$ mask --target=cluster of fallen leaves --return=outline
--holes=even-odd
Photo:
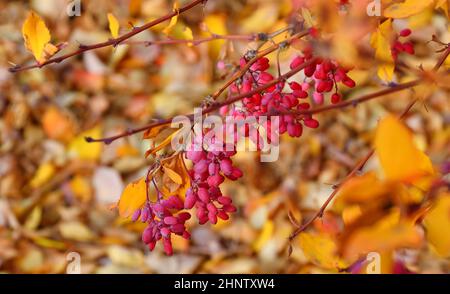
[[[225,193],[232,196],[240,211],[229,221],[213,226],[198,226],[191,221],[192,242],[174,238],[174,256],[168,258],[158,249],[150,254],[139,239],[144,224],[129,222],[112,209],[116,206],[122,216],[127,216],[145,201],[145,180],[151,161],[146,156],[168,146],[170,134],[149,132],[117,141],[110,145],[87,144],[83,138],[113,135],[154,118],[189,113],[206,96],[222,85],[224,72],[216,68],[217,60],[224,60],[229,67],[249,48],[255,48],[257,44],[219,40],[195,46],[191,43],[171,46],[147,46],[128,44],[89,52],[56,65],[13,75],[7,72],[12,63],[37,62],[41,64],[53,57],[76,50],[80,44],[98,43],[121,35],[136,26],[176,10],[187,1],[143,0],[117,1],[83,1],[83,13],[80,17],[67,18],[64,1],[10,1],[0,4],[0,89],[0,272],[61,273],[66,271],[68,252],[80,253],[82,272],[97,273],[300,273],[335,272],[346,269],[355,272],[365,272],[363,258],[370,252],[380,253],[382,272],[444,273],[449,271],[450,237],[450,195],[436,184],[444,178],[439,164],[448,163],[450,135],[448,125],[448,88],[428,85],[400,93],[350,109],[320,115],[321,129],[306,133],[299,141],[283,137],[279,162],[262,165],[254,153],[239,153],[235,159],[246,175],[240,182],[226,184]],[[420,64],[429,69],[436,61],[437,44],[428,42],[433,34],[443,41],[449,41],[447,1],[383,1],[385,22],[367,17],[366,6],[370,1],[356,1],[346,16],[335,12],[337,1],[276,0],[234,1],[210,1],[203,12],[201,8],[176,17],[135,37],[136,42],[173,38],[188,40],[218,34],[249,34],[275,31],[303,19],[305,27],[320,26],[326,41],[315,44],[316,51],[359,66],[351,72],[360,87],[345,94],[347,99],[378,89],[381,83],[410,81]],[[287,257],[288,235],[294,230],[288,214],[300,222],[305,221],[320,208],[334,187],[373,146],[376,152],[363,171],[342,187],[335,201],[320,219],[294,240],[292,257]],[[165,194],[176,193],[182,195],[187,186],[187,178],[179,154],[163,161],[154,172],[161,174]],[[405,57],[401,68],[394,68],[390,53],[390,35],[401,27],[411,27],[417,55]],[[421,99],[403,123],[387,113],[400,113],[406,104],[414,98]],[[286,70],[297,48],[293,46],[280,54],[282,71]],[[137,196],[118,200],[122,192]],[[286,35],[279,35],[274,41],[281,42]]]
[[[342,186],[333,207],[333,211],[340,215],[338,219],[342,228],[336,231],[323,230],[321,234],[300,233],[300,244],[306,254],[316,262],[326,267],[335,268],[347,268],[370,252],[376,252],[382,257],[381,262],[384,271],[388,273],[392,271],[395,260],[393,253],[398,248],[414,248],[419,249],[425,244],[424,238],[428,240],[435,252],[444,258],[450,256],[450,239],[445,235],[438,235],[434,233],[447,227],[449,223],[448,212],[450,208],[448,204],[449,192],[439,192],[434,195],[430,191],[439,178],[428,157],[418,149],[409,130],[396,118],[391,115],[381,120],[377,129],[374,140],[375,152],[383,172],[381,178],[373,171],[368,171],[351,179]],[[342,257],[337,260],[335,256]]]

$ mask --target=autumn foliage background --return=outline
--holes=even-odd
[[[450,141],[449,116],[449,58],[433,69],[448,47],[450,36],[448,24],[448,1],[382,1],[382,17],[366,15],[367,1],[237,0],[211,0],[178,16],[176,21],[167,21],[137,35],[127,43],[89,51],[60,63],[10,74],[9,67],[36,63],[23,40],[23,25],[32,10],[46,22],[52,45],[45,48],[46,53],[70,52],[85,44],[99,43],[127,32],[133,24],[142,24],[173,11],[173,2],[162,0],[82,0],[82,16],[68,17],[66,11],[67,0],[0,1],[0,271],[8,273],[65,273],[69,251],[81,254],[81,268],[83,273],[306,273],[365,272],[361,258],[370,252],[380,253],[382,273],[448,273],[450,269],[450,197],[448,183]],[[344,101],[418,79],[421,84],[366,102],[322,112],[315,117],[320,123],[319,129],[306,129],[300,139],[282,135],[279,161],[261,164],[255,152],[239,152],[233,159],[245,175],[237,182],[224,182],[223,189],[233,200],[238,210],[229,221],[219,221],[217,225],[198,225],[194,219],[189,224],[191,240],[173,237],[174,256],[166,256],[160,246],[150,253],[140,239],[144,224],[120,217],[115,206],[127,184],[145,175],[153,159],[144,156],[151,144],[139,134],[120,139],[109,145],[85,142],[85,137],[108,137],[148,123],[153,118],[167,118],[179,114],[188,114],[225,83],[232,67],[249,49],[268,48],[292,35],[288,29],[267,42],[255,41],[256,34],[277,32],[287,27],[296,30],[315,28],[322,36],[307,36],[317,55],[335,59],[353,68],[349,74],[356,82],[356,88],[340,90]],[[275,73],[278,57],[281,72],[287,72],[291,61],[305,47],[299,42],[268,55]],[[400,54],[393,59],[389,36],[406,28],[413,30],[407,40],[414,44],[414,54]],[[289,236],[312,217],[349,173],[355,176],[341,186],[334,202],[302,232],[290,240]],[[214,40],[197,44],[186,42],[145,46],[144,41],[167,40],[195,40],[209,37],[212,33],[225,36],[244,36],[227,40]],[[359,171],[354,169],[373,147],[375,152]],[[190,1],[179,1],[182,6]]]

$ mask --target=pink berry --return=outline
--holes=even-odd
[[[133,221],[131,222],[136,222],[140,217],[141,213],[141,209],[137,209],[133,214],[131,220]]]
[[[293,69],[298,67],[304,63],[304,58],[299,56],[297,56],[297,57],[293,59],[290,65],[290,68]]]
[[[175,217],[171,216],[166,217],[164,219],[164,223],[169,225],[173,225],[178,223],[178,221]]]
[[[163,241],[164,250],[167,255],[169,255],[169,256],[173,254],[173,250],[172,245],[170,238],[164,238]]]
[[[319,127],[319,122],[317,120],[313,119],[309,118],[311,119],[305,119],[304,121],[304,125],[310,128],[315,128]]]
[[[415,54],[414,45],[410,42],[405,42],[403,45],[403,50],[407,53],[411,55],[414,55]]]
[[[316,104],[321,105],[324,103],[324,95],[321,93],[315,92],[313,95],[313,99]]]
[[[408,36],[413,32],[409,29],[405,29],[401,30],[399,34],[401,37],[406,37]]]
[[[334,104],[336,104],[340,102],[341,100],[341,95],[337,93],[334,93],[331,97],[331,102]]]
[[[199,199],[204,203],[208,203],[210,201],[208,191],[206,188],[199,188],[197,194]]]
[[[208,177],[207,182],[209,186],[217,187],[224,182],[224,177],[219,174],[215,174],[215,175]]]

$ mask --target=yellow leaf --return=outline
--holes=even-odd
[[[386,82],[392,81],[393,79],[393,75],[395,68],[396,67],[392,64],[384,64],[378,66],[377,74],[380,79]]]
[[[228,32],[226,25],[226,15],[220,14],[210,14],[205,17],[204,22],[206,25],[208,32],[212,34],[222,35],[226,35]],[[209,54],[214,58],[218,57],[223,45],[225,44],[225,40],[216,40],[209,43]]]
[[[380,63],[378,67],[378,77],[384,81],[390,81],[393,79],[394,69],[395,69],[394,62],[391,51],[391,40],[393,31],[392,28],[392,20],[388,20],[380,24],[376,32],[372,36],[370,41],[371,45],[375,50],[375,57]]]
[[[173,5],[173,10],[178,13],[173,17],[170,20],[169,24],[163,31],[164,34],[169,35],[170,35],[171,32],[173,28],[174,28],[178,21],[178,19],[179,13],[178,15],[179,9],[179,5],[178,1],[179,0],[175,1]]]
[[[183,182],[183,181],[180,175],[173,170],[166,166],[163,166],[163,169],[164,171],[171,180],[177,184],[181,185]]]
[[[307,28],[314,27],[315,23],[313,20],[311,13],[307,8],[302,7],[301,10],[301,14],[305,22]]]
[[[118,205],[119,212],[120,216],[125,218],[131,216],[136,210],[141,208],[145,203],[147,199],[147,188],[145,180],[145,176],[141,178],[128,184],[122,193]]]
[[[319,235],[307,233],[301,233],[299,236],[299,243],[305,255],[310,261],[323,267],[327,269],[342,269],[348,266],[345,261],[338,257],[337,252],[337,247],[334,241],[329,237],[325,235]]]
[[[408,129],[401,123],[399,119],[390,115],[381,120],[376,131],[375,140],[375,148],[380,162],[385,175],[388,180],[397,181],[412,182],[419,179],[424,176],[433,175],[434,171],[430,160],[423,152],[418,149],[414,143],[412,135]]]
[[[171,141],[174,136],[182,130],[181,129],[177,130],[170,135],[165,138],[158,146],[147,151],[145,155],[147,157],[156,153],[161,150],[165,147],[172,143],[171,142]]]
[[[278,3],[273,2],[269,1],[265,1],[262,5],[258,6],[258,8],[248,17],[243,20],[240,27],[243,33],[251,33],[257,31],[262,31],[262,32],[270,30],[277,20],[280,12],[280,7]]]
[[[84,132],[73,139],[69,145],[68,149],[70,154],[81,159],[90,160],[94,161],[99,159],[102,149],[102,143],[86,143],[85,137],[101,138],[102,134],[102,130],[100,126],[98,126]]]
[[[31,212],[28,216],[23,226],[29,230],[34,230],[38,227],[41,222],[42,216],[42,209],[40,206],[36,206]]]
[[[253,245],[253,249],[257,252],[261,251],[261,250],[268,241],[273,237],[274,231],[274,225],[273,221],[269,220],[267,221],[266,221],[261,232],[258,237],[255,241]]]
[[[119,35],[119,30],[120,26],[118,21],[116,17],[111,13],[108,13],[107,18],[108,16],[109,27],[111,34],[113,38],[117,38]]]
[[[92,187],[88,178],[84,177],[80,175],[75,175],[69,184],[72,191],[72,192],[76,198],[82,200],[83,202],[87,202],[91,199],[92,193]]]
[[[47,182],[55,173],[55,167],[50,163],[45,163],[41,165],[40,165],[33,178],[30,183],[31,187],[36,188]]]
[[[38,63],[42,63],[45,62],[44,50],[46,46],[51,40],[51,36],[49,31],[44,21],[38,15],[31,11],[23,25],[22,29],[22,33],[25,41],[25,45],[29,51],[33,54]]]
[[[450,227],[450,194],[447,193],[438,198],[435,204],[428,213],[425,217],[423,222],[426,229],[426,237],[428,241],[439,255],[443,257],[450,257],[450,234],[447,232]]]
[[[188,27],[186,26],[184,30],[183,31],[183,38],[186,40],[193,40],[193,35],[192,30]],[[194,43],[190,42],[188,44],[189,47],[192,47]]]
[[[390,6],[384,10],[384,16],[390,18],[405,18],[419,13],[426,9],[429,5],[433,4],[434,0],[407,0],[401,3],[395,3]]]
[[[34,243],[42,247],[47,248],[51,248],[55,249],[62,250],[66,249],[67,245],[63,242],[50,239],[41,236],[35,235],[29,237],[34,241]]]
[[[420,13],[415,15],[408,18],[408,28],[413,29],[413,30],[422,28],[429,25],[431,22],[434,15],[434,11],[432,7],[429,7]]]

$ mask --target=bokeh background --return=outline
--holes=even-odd
[[[149,146],[138,134],[107,145],[85,143],[84,136],[102,137],[115,134],[146,123],[152,118],[162,118],[190,112],[224,82],[224,74],[216,65],[219,60],[235,65],[241,55],[259,44],[237,41],[230,42],[216,41],[192,47],[184,45],[158,46],[126,45],[92,51],[59,64],[16,74],[8,73],[9,66],[33,61],[23,44],[21,26],[31,9],[44,18],[55,42],[70,42],[65,50],[69,51],[78,45],[102,42],[110,37],[106,15],[110,11],[120,20],[123,32],[129,29],[128,21],[138,24],[163,15],[172,10],[172,2],[164,0],[95,0],[82,0],[82,16],[68,17],[65,11],[69,0],[0,1],[0,273],[65,273],[68,252],[80,253],[82,273],[312,273],[335,272],[306,257],[295,239],[292,256],[288,257],[288,237],[294,228],[288,217],[289,210],[300,220],[307,218],[317,210],[333,189],[333,185],[343,178],[369,149],[378,119],[389,112],[400,113],[415,94],[427,97],[412,109],[406,123],[415,132],[417,141],[436,165],[449,160],[449,88],[427,93],[423,91],[406,91],[350,109],[324,113],[318,116],[322,126],[317,130],[309,130],[299,139],[283,138],[279,160],[273,163],[260,163],[256,153],[239,153],[235,159],[245,176],[239,181],[225,184],[225,192],[232,196],[239,209],[231,220],[214,226],[198,226],[192,223],[192,241],[174,239],[174,257],[165,256],[160,247],[150,253],[141,241],[140,233],[145,226],[122,221],[111,205],[117,201],[126,184],[144,174],[149,164],[144,155]],[[196,8],[180,17],[173,37],[179,37],[184,26],[190,26],[196,38],[202,36],[203,21],[216,34],[247,34],[275,31],[286,26],[297,15],[293,12],[302,1],[280,0],[212,0],[203,8]],[[416,24],[413,39],[418,44],[417,56],[408,58],[406,63],[430,65],[436,61],[433,44],[425,44],[433,33],[448,41],[448,21],[440,15],[432,15],[432,25]],[[449,272],[449,262],[424,249],[402,252],[411,269],[420,272],[434,273]],[[365,63],[351,74],[360,86],[344,95],[346,99],[377,89],[376,74]],[[315,229],[333,232],[339,225],[331,209],[322,220],[314,225]],[[133,38],[138,41],[168,38],[161,33],[166,23]],[[282,70],[288,69],[290,59],[297,51],[290,48],[281,54]],[[372,159],[365,168],[376,168],[377,161]]]

